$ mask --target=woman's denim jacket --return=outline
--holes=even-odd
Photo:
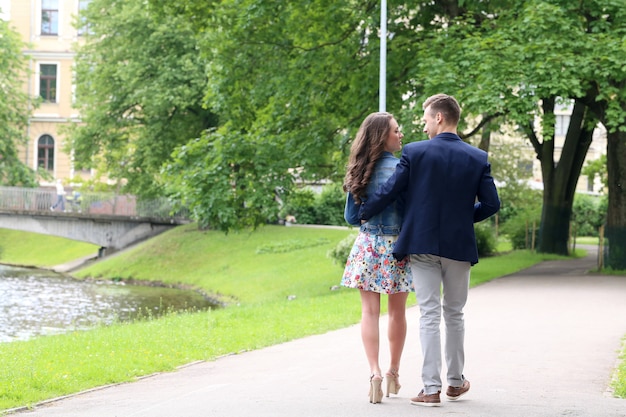
[[[380,235],[395,235],[399,234],[402,221],[404,198],[398,198],[381,212],[375,215],[365,223],[361,225],[359,214],[360,205],[357,205],[351,193],[348,193],[345,206],[344,217],[347,222],[354,226],[360,226],[360,231]],[[388,152],[384,152],[381,158],[377,161],[374,171],[366,188],[366,195],[374,194],[380,185],[384,184],[391,175],[395,172],[396,166],[399,162],[398,158],[394,157],[392,153]],[[366,200],[365,196],[362,200]]]

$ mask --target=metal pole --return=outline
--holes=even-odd
[[[387,41],[387,0],[381,0],[381,17],[380,40],[380,64],[379,87],[379,111],[382,112],[386,111],[386,63]]]

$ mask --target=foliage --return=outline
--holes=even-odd
[[[203,228],[209,227],[227,232],[234,229],[240,229],[244,226],[254,228],[261,224],[277,222],[278,200],[283,190],[290,188],[292,175],[288,169],[289,163],[283,156],[283,150],[274,144],[268,143],[262,138],[257,138],[224,128],[216,132],[207,131],[199,138],[176,149],[172,156],[172,161],[163,168],[162,175],[166,190],[175,201],[179,201],[190,210],[193,216]]]
[[[621,362],[618,367],[616,376],[613,380],[612,385],[614,388],[614,392],[617,397],[622,398],[626,398],[626,337],[622,341],[622,349],[619,358]]]
[[[261,224],[269,218],[274,218],[278,212],[270,213],[270,204],[267,200],[268,191],[275,189],[281,199],[296,188],[295,178],[288,174],[297,171],[299,180],[340,179],[343,175],[349,139],[356,131],[363,118],[377,107],[378,63],[377,10],[378,2],[334,2],[327,0],[284,2],[270,2],[262,0],[223,0],[213,9],[208,5],[204,9],[206,24],[201,30],[203,37],[200,48],[209,65],[206,104],[220,115],[218,134],[246,149],[254,148],[261,144],[271,150],[272,158],[267,160],[274,184],[265,185],[267,175],[259,170],[252,170],[248,177],[252,186],[248,188],[247,209],[257,212],[263,210],[263,215],[222,217],[223,210],[238,211],[237,207],[231,209],[231,195],[215,187],[213,197],[202,200],[196,196],[209,188],[196,182],[192,185],[186,173],[168,169],[169,174],[181,174],[178,180],[168,174],[168,181],[189,184],[180,193],[184,199],[197,202],[198,221],[226,230]],[[236,163],[245,166],[257,165],[259,153],[267,153],[262,148],[252,152],[240,152]],[[225,147],[205,155],[205,165],[215,166],[228,157],[220,153]],[[184,13],[193,14],[197,19],[201,2],[187,1],[181,6]],[[390,87],[391,108],[400,108],[401,90]],[[395,71],[397,64],[390,64],[390,71]]]
[[[578,193],[575,198],[573,206],[573,213],[572,220],[574,232],[576,236],[588,236],[597,237],[599,228],[606,222],[607,200],[606,196],[597,197]]]
[[[346,222],[344,218],[344,213],[346,196],[340,183],[334,183],[324,186],[321,193],[316,200],[316,213],[317,215],[316,224],[345,226]]]
[[[376,13],[379,2],[336,2],[328,0],[301,1],[276,3],[263,0],[224,0],[214,12],[212,26],[221,30],[207,30],[202,49],[210,63],[207,104],[216,109],[223,123],[231,123],[235,129],[263,137],[270,142],[280,144],[293,168],[298,168],[303,180],[334,178],[339,167],[333,160],[344,145],[350,131],[355,132],[364,116],[377,108],[378,48]],[[390,94],[396,104],[389,107],[399,107],[400,94]]]
[[[475,233],[478,252],[480,257],[493,255],[496,251],[497,242],[494,225],[489,221],[484,221],[479,223],[475,223],[474,226]]]
[[[21,40],[19,34],[9,26],[9,22],[0,19],[0,67],[0,185],[27,187],[36,187],[36,173],[22,162],[19,155],[21,146],[25,145],[29,139],[26,133],[31,110],[39,103],[28,96],[23,87],[23,79],[28,76],[27,59],[21,51],[27,47]]]
[[[161,185],[158,180],[162,164],[169,159],[174,148],[200,135],[202,131],[217,124],[215,114],[203,107],[202,100],[207,84],[205,68],[207,63],[198,52],[197,35],[185,16],[163,15],[140,0],[120,2],[113,0],[92,0],[82,17],[89,27],[84,46],[78,47],[76,62],[77,85],[76,104],[80,110],[82,123],[73,125],[69,131],[70,137],[66,147],[72,150],[77,168],[97,168],[100,174],[125,185],[124,191],[143,196],[161,195]]]
[[[328,252],[328,256],[337,264],[341,266],[344,266],[353,247],[357,236],[358,236],[358,232],[356,233],[352,233],[339,242],[337,245]]]
[[[256,252],[257,254],[274,253],[284,253],[307,248],[311,248],[315,246],[324,245],[328,244],[329,240],[325,238],[317,238],[319,239],[304,240],[296,239],[267,244],[262,246],[258,248]]]
[[[598,177],[600,178],[602,184],[602,188],[596,191],[602,191],[607,189],[608,174],[607,169],[607,157],[603,154],[598,158],[594,160],[590,161],[583,167],[582,174],[587,176],[589,183],[593,183],[595,178]]]
[[[284,198],[284,204],[280,210],[280,217],[285,219],[289,216],[293,216],[298,224],[315,224],[345,226],[346,224],[344,217],[345,194],[342,189],[340,184],[336,183],[331,183],[323,187],[321,193],[314,192],[311,188],[305,187],[294,191]]]
[[[581,63],[595,58],[597,41],[590,27],[604,19],[607,12],[613,17],[614,5],[606,8],[594,2],[577,5],[560,0],[546,1],[527,0],[510,2],[508,7],[480,15],[463,12],[449,20],[442,19],[441,26],[447,26],[446,37],[433,34],[431,41],[422,43],[424,49],[417,54],[422,65],[415,69],[415,77],[425,74],[434,61],[444,61],[428,82],[438,85],[440,90],[452,92],[460,99],[465,110],[474,115],[476,119],[489,120],[496,117],[504,123],[518,128],[529,140],[541,164],[544,189],[544,201],[539,243],[542,251],[558,253],[567,252],[568,227],[575,187],[598,117],[587,109],[584,99],[592,92],[591,85],[593,81],[580,71]],[[555,111],[558,106],[573,103],[572,117],[565,136],[565,143],[559,154],[555,154]],[[487,8],[502,6],[502,3],[482,3],[475,2],[475,6]],[[445,61],[442,56],[455,57]],[[555,27],[567,29],[555,31]]]
[[[530,189],[528,186],[512,187],[506,186],[498,189],[502,204],[498,214],[501,222],[505,224],[510,220],[520,215],[526,218],[536,217],[540,218],[542,203],[542,191]],[[529,211],[533,213],[531,216],[528,215]]]
[[[500,223],[500,233],[508,236],[514,249],[529,249],[532,245],[533,222],[535,224],[535,234],[539,226],[541,218],[542,194],[540,190],[532,190],[527,186],[521,183],[516,183],[512,186],[507,185],[498,189],[501,202],[501,209],[497,215]]]
[[[315,206],[316,194],[311,188],[305,187],[293,191],[286,197],[279,213],[279,217],[285,219],[291,219],[290,222],[305,224],[315,224]]]
[[[529,157],[527,148],[525,148],[518,143],[503,140],[499,140],[491,143],[489,150],[491,165],[492,163],[492,174],[498,185],[498,192],[501,202],[501,207],[497,215],[500,223],[506,223],[507,220],[515,216],[517,212],[526,207],[533,206],[540,206],[542,197],[541,191],[531,189],[530,184],[532,180],[532,172],[529,172],[528,166],[532,163]]]
[[[511,242],[513,249],[529,249],[533,248],[533,237],[536,245],[537,235],[541,217],[541,204],[522,208],[517,211],[514,216],[508,219],[506,223],[501,226],[501,233],[507,236]]]

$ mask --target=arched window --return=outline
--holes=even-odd
[[[38,149],[38,160],[37,164],[38,168],[47,169],[45,170],[54,171],[54,139],[49,135],[46,134],[41,136],[38,140],[37,151]]]

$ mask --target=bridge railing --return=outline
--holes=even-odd
[[[113,193],[84,192],[86,193],[71,192],[66,194],[65,212],[71,212],[89,214],[98,214],[115,216],[134,217],[182,221],[189,220],[189,212],[185,209],[175,209],[174,203],[165,197],[147,200],[140,199],[132,195],[117,195]],[[58,198],[55,189],[37,188],[0,187],[0,210],[18,210],[34,212],[49,211]]]

